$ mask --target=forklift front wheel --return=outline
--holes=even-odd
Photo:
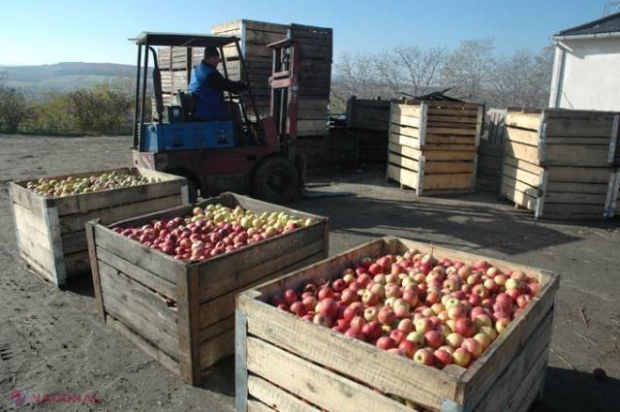
[[[260,199],[269,202],[281,204],[289,202],[298,198],[299,194],[299,176],[294,166],[287,158],[280,156],[274,156],[266,159],[258,165],[253,176],[252,185],[253,194]]]

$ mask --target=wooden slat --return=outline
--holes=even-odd
[[[508,367],[526,344],[533,332],[554,307],[556,293],[559,286],[559,277],[555,276],[542,285],[541,291],[523,311],[482,355],[477,361],[468,368],[463,378],[466,383],[464,390],[460,395],[459,400],[475,406],[493,386],[497,378],[497,371],[501,371]]]
[[[427,123],[428,127],[427,128],[427,135],[444,135],[457,136],[459,135],[471,137],[475,137],[476,133],[475,129],[462,128],[456,127],[432,127]]]
[[[570,166],[593,167],[603,167],[608,165],[608,155],[609,145],[600,146],[582,145],[557,145],[547,145],[545,151],[544,164],[549,165]]]
[[[539,185],[533,186],[527,183],[519,181],[507,175],[503,175],[503,181],[502,179],[503,184],[508,186],[514,188],[519,191],[525,193],[534,198],[538,197],[543,196],[544,192],[543,193],[544,188]]]
[[[418,150],[420,147],[420,142],[418,138],[391,133],[389,137],[389,143],[413,148]]]
[[[106,323],[123,335],[141,349],[159,362],[170,371],[178,375],[178,362],[159,349],[155,347],[149,342],[141,337],[133,331],[128,328],[120,321],[110,316],[106,318]]]
[[[544,210],[541,216],[542,218],[554,220],[563,219],[601,219],[606,218],[606,213],[604,205],[570,204],[555,204],[545,204]]]
[[[391,152],[414,159],[418,159],[422,155],[422,151],[418,149],[408,146],[404,146],[396,143],[388,142],[388,148],[389,152]]]
[[[231,330],[235,328],[235,316],[229,316],[205,328],[199,330],[199,340],[201,344],[215,337],[220,335],[225,332]]]
[[[49,274],[51,282],[56,283],[56,275],[54,259],[47,240],[39,235],[33,236],[33,233],[25,233],[18,229],[16,232],[20,254],[30,263],[35,263],[37,267],[43,268],[45,276]]]
[[[203,371],[211,366],[221,359],[234,353],[235,343],[235,333],[234,329],[231,329],[214,338],[200,344],[199,355],[200,369]]]
[[[548,190],[545,195],[545,201],[547,205],[552,203],[571,204],[580,204],[599,205],[602,211],[604,207],[607,196],[605,192],[598,194],[582,193],[552,192]]]
[[[525,170],[513,167],[505,163],[503,170],[503,174],[508,177],[527,184],[533,187],[539,187],[541,180],[541,176],[537,174],[531,173]]]
[[[416,117],[405,116],[394,113],[392,113],[390,119],[390,123],[406,127],[415,128],[420,128],[421,123],[420,122],[420,118]]]
[[[544,170],[541,166],[527,162],[521,159],[516,158],[505,154],[504,159],[504,163],[509,166],[525,171],[529,173],[538,175],[542,174],[543,170]]]
[[[526,208],[529,210],[535,210],[537,206],[538,202],[538,198],[531,195],[531,194],[520,191],[511,186],[507,184],[503,184],[501,187],[501,194],[506,198],[512,201],[516,204]]]
[[[471,150],[474,150],[475,144],[475,136],[452,136],[432,135],[427,133],[425,139],[425,148],[432,144],[457,145],[472,145]]]
[[[419,183],[418,172],[413,171],[389,164],[388,163],[387,170],[387,178],[394,180],[403,185],[417,190],[419,187]]]
[[[511,404],[519,405],[521,400],[525,398],[524,393],[519,393],[521,387],[525,387],[528,392],[536,388],[535,384],[538,374],[542,374],[547,361],[552,333],[553,319],[554,313],[552,309],[532,333],[521,350],[504,371],[496,371],[498,376],[490,390],[477,406],[471,405],[473,410],[484,412],[494,412],[500,410]]]
[[[454,161],[456,162],[440,161],[428,161],[428,159],[425,163],[424,170],[425,175],[430,174],[439,174],[443,173],[447,174],[462,173],[469,173],[471,174],[474,170],[474,163],[470,161],[462,162]]]
[[[113,207],[80,214],[67,215],[60,219],[60,233],[63,234],[84,230],[85,223],[96,218],[102,218],[104,222],[109,223],[135,216],[143,215],[155,211],[169,208],[180,205],[181,199],[180,193],[175,195],[154,199],[150,199],[136,203],[121,205]]]
[[[47,205],[44,197],[33,192],[27,189],[23,186],[28,182],[24,181],[22,182],[9,182],[9,194],[12,202],[19,205],[37,215],[42,215],[43,212]]]
[[[250,399],[247,403],[247,411],[250,412],[271,412],[275,411],[275,410],[256,400]]]
[[[30,209],[28,209],[21,205],[13,202],[13,211],[16,227],[25,232],[35,232],[42,237],[45,238],[49,237],[49,229],[43,210],[41,215],[35,213]],[[50,244],[46,247],[50,249]]]
[[[511,126],[538,131],[541,125],[541,112],[530,113],[526,113],[508,110],[506,117],[505,125]]]
[[[397,166],[403,168],[411,170],[417,172],[419,164],[417,159],[413,159],[395,154],[391,152],[388,157],[389,163]]]
[[[613,118],[609,116],[609,118],[601,120],[560,119],[549,118],[545,129],[547,137],[555,136],[564,137],[587,138],[598,137],[605,138],[609,141],[610,136],[613,124]]]
[[[248,378],[248,391],[251,396],[259,400],[263,403],[269,405],[278,411],[320,412],[320,410],[313,406],[301,400],[258,376],[254,375],[250,375]]]
[[[102,248],[97,248],[96,253],[99,260],[121,272],[126,276],[136,281],[157,292],[171,300],[176,302],[176,288],[175,284],[169,280],[164,278],[157,274],[148,271],[125,260]]]
[[[538,147],[540,137],[538,131],[520,129],[515,127],[506,127],[504,137],[513,142],[525,144],[531,146]]]
[[[230,256],[224,255],[225,259],[216,259],[212,262],[207,261],[200,268],[200,280],[199,291],[200,301],[204,302],[236,290],[305,259],[315,254],[323,252],[325,245],[323,237],[323,227],[316,226],[307,232],[290,233],[297,236],[286,236],[282,239],[278,239],[241,250],[237,253],[233,252]]]
[[[533,146],[522,144],[507,140],[504,147],[506,155],[522,160],[535,165],[540,165],[539,152],[537,148]]]
[[[294,394],[302,397],[326,410],[344,412],[358,412],[362,410],[387,411],[410,411],[409,408],[396,402],[385,396],[378,394],[371,389],[361,385],[319,366],[305,360],[256,338],[250,336],[247,341],[248,349],[248,370],[268,380]],[[247,323],[253,322],[250,317]],[[346,397],[347,401],[343,402]]]
[[[171,323],[172,314],[165,314],[173,311],[162,301],[157,302],[156,298],[150,297],[138,287],[131,285],[131,280],[116,284],[123,275],[115,274],[115,270],[100,264],[99,271],[102,288],[105,311],[120,321],[154,346],[160,349],[176,360],[178,356],[178,344],[176,334],[176,324]],[[151,310],[155,310],[154,314]]]
[[[176,195],[181,196],[181,188],[187,184],[184,178],[130,187],[121,188],[107,191],[71,196],[59,205],[59,216],[62,217],[69,214],[90,212],[95,210],[104,209],[120,205],[124,205],[143,202],[150,199],[156,199]],[[187,199],[183,203],[180,199],[179,204],[187,203]]]
[[[200,347],[199,325],[200,319],[199,296],[198,288],[199,284],[199,277],[198,268],[195,266],[190,268],[184,273],[178,273],[176,283],[178,335],[179,364],[180,376],[186,383],[195,384],[199,384],[201,377],[201,368],[199,355]]]
[[[98,253],[94,239],[94,226],[99,222],[89,222],[86,226],[86,234],[88,249],[90,263],[93,282],[93,286],[95,298],[95,304],[99,318],[105,322],[106,320],[106,314],[104,306],[103,297],[99,272],[98,257]]]
[[[199,313],[200,315],[200,329],[204,328],[216,322],[233,314],[235,307],[235,300],[238,294],[248,289],[252,288],[284,274],[308,265],[317,261],[323,258],[323,249],[320,252],[310,256],[291,265],[274,272],[263,274],[263,276],[246,285],[237,288],[223,295],[205,302],[200,305]]]
[[[436,190],[469,189],[473,189],[472,185],[471,174],[469,173],[447,174],[430,174],[424,173],[423,190],[426,191]]]
[[[132,264],[150,272],[156,273],[161,277],[176,285],[177,273],[180,271],[184,273],[186,264],[160,252],[145,246],[136,241],[126,238],[101,225],[95,226],[95,242],[97,246]]]
[[[82,231],[72,232],[74,233],[68,233],[61,235],[62,253],[65,255],[86,250],[87,248],[86,233],[83,229]]]

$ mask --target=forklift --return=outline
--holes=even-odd
[[[202,197],[214,196],[226,190],[246,194],[265,201],[283,204],[297,199],[302,194],[306,164],[306,157],[296,150],[297,118],[298,107],[297,84],[300,67],[299,48],[295,41],[287,39],[267,45],[273,50],[272,77],[264,80],[271,84],[270,115],[261,118],[251,88],[239,38],[207,35],[143,32],[133,39],[138,47],[132,156],[134,166],[176,174],[186,178],[191,202],[195,201],[199,192]],[[174,92],[171,103],[164,108],[160,69],[158,64],[156,47],[186,47],[186,76],[188,83],[192,73],[192,47],[217,47],[222,59],[222,76],[229,78],[225,51],[236,50],[243,79],[250,89],[239,94],[224,92],[229,114],[227,120],[205,121],[194,118],[195,100],[188,91],[180,90]],[[147,85],[149,78],[149,57],[153,57],[152,90],[154,97],[154,107],[147,114]]]

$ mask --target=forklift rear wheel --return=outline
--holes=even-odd
[[[291,162],[284,157],[279,156],[277,157],[271,157],[266,159],[258,165],[253,178],[252,187],[254,195],[262,200],[275,203],[286,203],[296,199],[299,195],[299,177],[295,168]]]

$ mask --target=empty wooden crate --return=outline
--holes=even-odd
[[[582,111],[559,109],[533,110],[509,109],[507,114],[502,171],[501,192],[503,196],[521,206],[534,211],[536,218],[557,219],[604,218],[608,214],[609,204],[608,194],[615,175],[614,158],[619,114],[611,112]]]
[[[98,312],[102,319],[187,382],[193,384],[200,383],[203,372],[214,363],[234,351],[234,320],[235,298],[238,293],[250,287],[325,258],[328,251],[328,224],[325,218],[258,201],[231,193],[226,193],[193,205],[179,207],[106,226],[93,221],[88,226],[90,253]],[[239,206],[259,214],[263,212],[285,212],[290,215],[314,220],[310,225],[207,260],[193,262],[178,259],[114,232],[113,227],[139,227],[156,219],[182,217],[192,214],[193,207],[203,207],[219,204],[232,208]]]
[[[96,176],[113,172],[158,179],[159,181],[146,184],[96,192],[56,197],[51,197],[40,195],[27,188],[28,180],[10,183],[9,189],[19,252],[31,270],[58,286],[65,284],[67,278],[88,273],[90,268],[85,231],[85,223],[92,219],[99,218],[109,221],[120,220],[188,203],[186,178],[140,168],[124,168],[105,171],[82,173],[44,178],[59,180],[69,177],[81,177]]]
[[[380,350],[374,346],[297,317],[268,303],[275,294],[280,295],[287,289],[300,289],[308,280],[331,279],[340,276],[343,270],[367,257],[376,257],[387,254],[401,254],[412,248],[433,253],[436,258],[446,257],[472,263],[482,256],[395,238],[383,238],[368,243],[245,292],[238,297],[236,317],[236,396],[237,412],[260,410],[288,411],[292,410],[354,412],[365,410],[406,412],[412,409],[393,399],[397,397],[411,402],[420,410],[442,412],[468,411],[511,412],[526,412],[543,389],[555,309],[555,297],[559,284],[559,276],[539,269],[487,258],[488,262],[504,271],[520,269],[539,280],[542,290],[468,369],[450,364],[441,370],[417,363],[411,359]]]
[[[435,101],[414,101],[405,103],[391,103],[388,151],[388,161],[386,177],[399,183],[403,186],[415,189],[418,196],[463,193],[471,192],[475,189],[477,150],[482,126],[483,106],[477,104]]]

